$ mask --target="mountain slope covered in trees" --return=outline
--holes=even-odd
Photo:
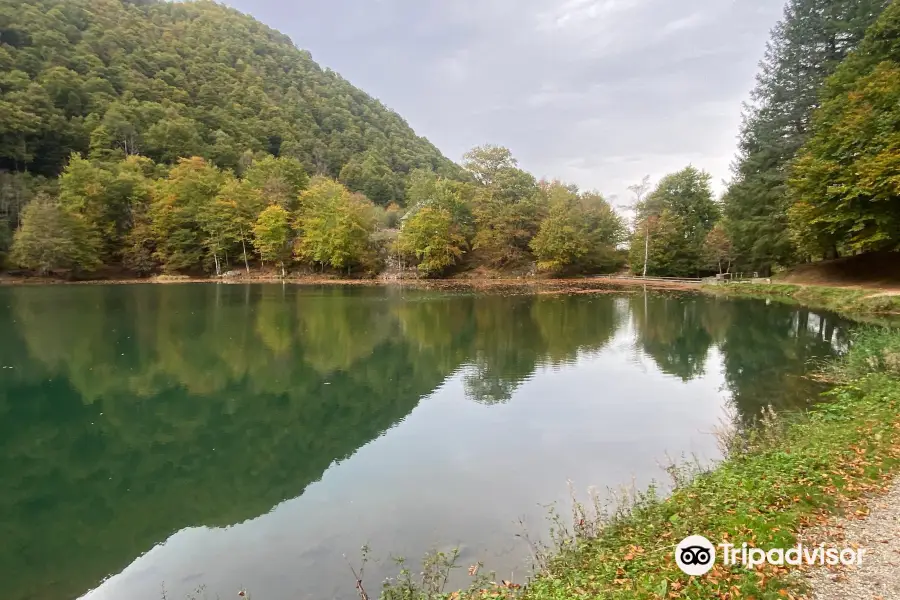
[[[108,160],[138,153],[160,163],[172,164],[180,157],[200,156],[225,169],[239,170],[246,151],[297,158],[307,171],[339,178],[380,205],[403,199],[407,174],[414,168],[426,168],[447,176],[456,176],[460,169],[427,140],[417,136],[402,118],[331,71],[319,67],[307,52],[296,48],[288,37],[235,10],[210,2],[180,2],[109,0],[0,0],[0,169],[52,176],[60,174],[72,151]]]
[[[520,169],[508,149],[492,145],[473,149],[461,168],[412,131],[401,118],[330,71],[323,70],[285,36],[240,13],[214,3],[107,0],[0,0],[0,266],[18,266],[37,273],[72,272],[90,275],[102,267],[123,267],[134,273],[251,271],[251,265],[275,265],[283,276],[294,262],[319,270],[377,272],[391,255],[431,277],[461,266],[528,267],[530,262],[557,272],[609,270],[622,261],[615,248],[623,239],[624,225],[600,193],[582,191],[560,182],[541,182]]]

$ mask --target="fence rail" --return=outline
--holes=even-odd
[[[752,276],[725,274],[728,276],[716,276],[700,278],[673,277],[624,275],[600,275],[592,276],[596,279],[661,282],[681,283],[688,284],[710,284],[714,285],[718,284],[739,283],[771,283],[771,279],[758,277],[755,272]]]
[[[715,280],[715,278],[695,278],[673,277],[642,276],[630,275],[598,275],[594,277],[598,279],[623,280],[628,280],[656,282],[689,283],[698,284],[708,280]]]

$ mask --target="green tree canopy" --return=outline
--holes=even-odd
[[[0,220],[0,270],[5,266],[6,261],[12,242],[12,234],[6,220]]]
[[[68,211],[57,202],[45,196],[39,196],[24,209],[22,217],[22,225],[15,233],[12,248],[12,259],[16,264],[44,275],[56,270],[72,270],[89,272],[100,265],[99,254],[100,241],[88,223],[82,218]]]
[[[375,214],[371,202],[363,196],[352,193],[339,182],[324,178],[315,178],[308,189],[300,195],[300,207],[297,214],[296,223],[299,235],[294,254],[298,259],[341,270],[365,264],[371,257],[370,234],[375,230]]]
[[[545,213],[546,203],[542,203],[535,177],[518,168],[517,162],[507,148],[488,145],[475,148],[464,156],[464,167],[481,186],[475,190],[472,204],[476,230],[473,246],[483,260],[492,266],[501,267],[528,257],[529,244],[537,233],[541,219]]]
[[[557,181],[546,185],[543,190],[549,205],[548,216],[541,222],[539,231],[530,244],[537,260],[538,269],[559,272],[575,267],[585,271],[612,269],[617,264],[616,247],[623,237],[624,229],[622,221],[600,194],[594,192],[580,193],[572,186],[567,186]]]
[[[416,262],[419,271],[428,276],[440,275],[450,267],[458,263],[469,247],[470,216],[458,190],[450,181],[440,180],[435,183],[432,197],[421,201],[409,210],[403,218],[397,244],[399,252]]]
[[[298,160],[306,172],[337,177],[348,164],[362,165],[363,177],[360,189],[386,205],[403,186],[409,170],[424,167],[454,178],[461,170],[425,139],[417,136],[401,117],[330,70],[323,69],[286,36],[237,11],[213,2],[54,0],[25,0],[0,3],[3,38],[0,58],[0,169],[23,170],[54,177],[63,170],[72,151],[108,162],[138,153],[170,165],[183,157],[199,156],[224,169],[239,170],[245,150]],[[384,198],[372,189],[387,182]]]
[[[299,194],[307,187],[309,179],[301,163],[297,159],[289,157],[274,157],[269,154],[260,159],[253,161],[243,174],[243,180],[252,187],[258,190],[265,202],[278,205],[290,212],[297,210]]]
[[[209,247],[208,234],[201,225],[201,214],[217,195],[223,182],[223,175],[215,166],[198,157],[182,159],[177,166],[173,167],[167,178],[158,182],[154,192],[154,199],[151,209],[152,226],[156,241],[156,257],[167,271],[172,271],[201,268],[205,257],[204,248]]]
[[[791,196],[794,202],[790,212],[792,228],[799,246],[808,257],[819,258],[835,254],[835,250],[850,253],[900,249],[900,2],[894,2],[870,29],[858,50],[849,56],[828,81],[823,91],[823,105],[814,115],[811,136],[794,163],[790,181]]]
[[[787,210],[790,204],[786,180],[789,163],[809,136],[811,114],[818,105],[818,93],[823,82],[861,41],[866,30],[891,0],[788,0],[783,18],[772,31],[749,104],[745,109],[739,144],[739,154],[733,166],[733,179],[724,198],[729,234],[741,263],[747,267],[764,272],[776,265],[786,265],[795,261],[795,250],[788,224]]]
[[[707,236],[720,216],[720,210],[712,195],[710,174],[691,166],[682,170],[665,176],[651,193],[636,207],[637,222],[631,243],[630,260],[632,271],[641,272],[643,268],[645,249],[649,247],[648,260],[648,274],[670,276],[697,276],[704,268],[703,251]],[[648,233],[649,246],[646,242]]]
[[[253,227],[254,244],[263,260],[276,264],[280,267],[283,277],[285,273],[285,263],[290,260],[292,253],[291,245],[293,237],[290,215],[285,209],[278,205],[273,204],[262,211]]]

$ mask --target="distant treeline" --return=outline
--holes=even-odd
[[[635,218],[629,227],[598,192],[586,192],[558,181],[539,181],[519,167],[508,149],[492,145],[475,148],[456,166],[390,110],[316,63],[281,34],[236,11],[212,3],[124,2],[117,0],[0,0],[0,267],[90,275],[106,265],[138,273],[219,273],[268,265],[283,272],[296,266],[345,273],[376,273],[389,266],[410,265],[429,277],[477,267],[510,271],[567,274],[615,271],[628,263],[632,271],[652,275],[693,276],[739,270],[766,273],[801,262],[881,250],[898,250],[900,237],[900,0],[789,0],[783,19],[773,30],[744,119],[733,178],[722,200],[714,199],[708,173],[693,166],[663,177],[654,188],[647,179],[635,186]]]
[[[617,248],[627,235],[624,223],[601,195],[556,182],[541,182],[518,168],[506,148],[482,147],[468,153],[465,165],[472,181],[442,178],[432,170],[412,170],[405,196],[411,204],[380,206],[336,180],[321,175],[309,178],[297,158],[250,155],[238,173],[220,168],[201,157],[179,159],[175,166],[159,165],[146,157],[134,155],[113,162],[73,155],[60,177],[52,182],[25,175],[7,175],[7,191],[24,200],[16,213],[9,262],[42,274],[63,270],[89,274],[104,266],[120,265],[137,274],[220,272],[233,268],[250,271],[261,263],[276,266],[284,273],[294,262],[319,270],[376,273],[394,255],[429,276],[444,274],[462,263],[487,265],[498,268],[536,264],[537,268],[559,272],[609,270],[622,263],[622,253]]]

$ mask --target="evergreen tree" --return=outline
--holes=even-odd
[[[900,249],[900,120],[900,2],[894,2],[868,32],[858,51],[850,55],[829,80],[823,91],[823,106],[816,112],[810,138],[794,163],[790,183],[791,197],[794,202],[790,212],[792,228],[799,246],[805,255],[812,258],[826,257],[839,251],[849,253]]]
[[[786,176],[789,163],[808,138],[811,113],[818,104],[818,92],[821,85],[848,53],[858,45],[868,27],[888,4],[890,0],[789,0],[782,19],[772,31],[749,104],[745,110],[739,146],[739,154],[733,166],[733,179],[724,199],[725,214],[735,251],[743,265],[764,273],[776,265],[790,264],[794,260],[795,252],[787,222],[788,201],[786,190]]]

